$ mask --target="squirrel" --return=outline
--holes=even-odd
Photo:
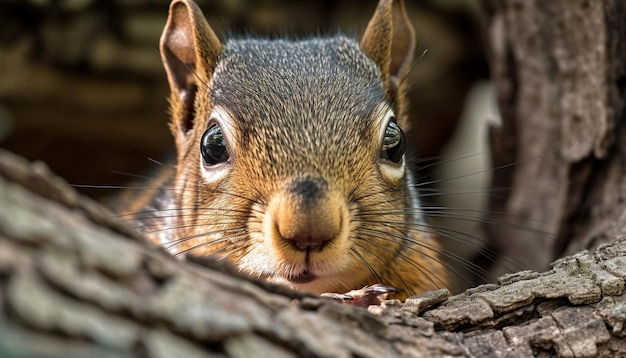
[[[147,186],[157,189],[144,191],[125,204],[120,213],[130,215],[148,240],[177,256],[214,256],[227,259],[239,270],[274,283],[317,294],[343,292],[379,284],[395,288],[389,298],[402,298],[447,285],[448,279],[436,234],[426,225],[408,162],[403,128],[407,127],[405,95],[406,81],[415,48],[415,35],[401,0],[380,0],[360,41],[343,35],[296,40],[283,39],[233,38],[221,43],[199,8],[192,0],[173,0],[160,42],[160,51],[170,88],[171,131],[177,148],[176,165],[165,166]]]

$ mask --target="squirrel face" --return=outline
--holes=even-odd
[[[168,247],[174,254],[213,255],[226,258],[243,271],[285,285],[317,293],[349,290],[376,283],[389,284],[413,293],[433,286],[426,272],[439,264],[436,259],[428,265],[418,262],[437,253],[437,246],[428,235],[419,234],[414,225],[422,223],[416,213],[419,206],[404,159],[402,84],[412,58],[414,36],[401,2],[381,1],[360,43],[343,36],[296,41],[281,40],[235,39],[221,45],[194,2],[178,0],[172,3],[169,18],[161,40],[161,50],[171,89],[172,131],[176,140],[178,154],[174,185],[175,218],[168,223],[176,229],[153,240]],[[420,243],[433,252],[425,255],[414,247]]]

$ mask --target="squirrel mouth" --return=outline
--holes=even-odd
[[[287,276],[286,278],[293,283],[302,284],[308,283],[316,279],[317,277],[316,275],[308,270],[305,270],[299,274]]]
[[[304,270],[298,273],[291,272],[290,274],[286,275],[286,279],[291,282],[297,284],[305,284],[313,281],[319,277],[311,270],[311,255],[310,253],[311,249],[307,248],[304,260],[305,260]]]

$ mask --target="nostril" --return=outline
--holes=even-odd
[[[283,210],[280,215],[274,216],[274,232],[277,239],[285,241],[294,249],[300,251],[317,252],[321,251],[337,236],[340,231],[342,223],[341,218],[329,215],[321,215],[316,212],[297,210]],[[331,210],[325,210],[324,213],[327,213]]]
[[[324,248],[333,238],[325,238],[321,239],[308,236],[296,236],[294,237],[283,237],[294,249],[301,251],[314,251],[321,252]]]
[[[338,237],[342,231],[343,217],[342,218],[344,204],[340,197],[329,193],[327,182],[320,178],[308,178],[295,180],[287,185],[284,190],[275,196],[272,200],[268,211],[271,237],[299,251],[316,252],[322,251],[331,241]]]

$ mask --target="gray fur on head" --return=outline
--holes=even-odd
[[[355,40],[342,36],[297,41],[252,39],[230,40],[225,44],[213,77],[211,98],[213,105],[223,107],[235,118],[241,135],[237,143],[239,150],[246,150],[250,143],[260,136],[268,146],[281,145],[280,151],[269,148],[264,155],[289,156],[289,162],[296,163],[298,155],[306,155],[310,161],[311,149],[327,162],[339,157],[345,160],[356,153],[358,143],[367,138],[372,142],[373,113],[377,106],[386,101],[384,85],[377,65],[364,54]],[[271,162],[280,162],[282,158],[264,158]]]

